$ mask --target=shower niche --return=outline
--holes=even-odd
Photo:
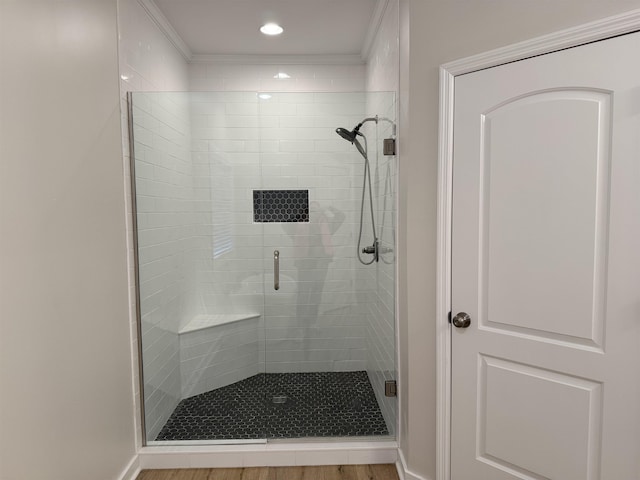
[[[383,140],[394,135],[395,95],[387,92],[317,93],[212,92],[200,93],[136,92],[129,95],[141,383],[145,437],[148,445],[194,441],[215,443],[260,442],[271,439],[328,438],[390,438],[396,433],[397,398],[385,396],[385,382],[396,379],[395,288],[396,157],[382,154]],[[358,130],[367,136],[368,181],[364,181],[365,161],[355,146],[336,135],[336,127],[357,125],[363,118],[380,116],[391,121],[366,123]],[[359,259],[358,243],[379,245],[379,261],[364,265]]]

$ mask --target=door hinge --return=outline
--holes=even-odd
[[[385,381],[385,396],[388,397],[396,397],[397,395],[397,385],[395,380],[389,380]]]
[[[387,138],[383,140],[383,155],[395,155],[396,153],[396,139],[392,138]]]

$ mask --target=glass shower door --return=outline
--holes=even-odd
[[[270,97],[260,101],[263,185],[265,189],[261,198],[263,211],[271,216],[264,224],[263,266],[268,275],[265,284],[265,372],[266,434],[268,438],[376,436],[392,433],[396,412],[391,412],[386,422],[377,397],[384,397],[384,379],[380,385],[382,392],[375,392],[371,381],[381,379],[374,369],[379,355],[370,348],[380,348],[375,336],[391,333],[390,345],[395,346],[394,330],[383,332],[374,331],[370,315],[376,315],[377,264],[364,266],[357,260],[356,247],[360,230],[360,212],[363,183],[364,161],[354,146],[340,138],[334,130],[338,127],[353,127],[365,117],[371,97],[365,93],[272,93]],[[375,126],[368,132],[370,157],[376,159],[377,130]],[[370,222],[363,225],[362,246],[374,243]],[[279,289],[274,288],[274,251],[278,251]],[[365,206],[365,217],[370,218],[368,202]],[[390,323],[394,325],[394,306]],[[384,238],[389,239],[393,232],[387,232]]]

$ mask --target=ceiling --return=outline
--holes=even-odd
[[[384,0],[146,0],[154,4],[193,55],[361,55],[368,47],[367,43],[376,27],[376,10]],[[268,22],[279,23],[284,29],[284,33],[273,38],[259,33],[259,27]]]

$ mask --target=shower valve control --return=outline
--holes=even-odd
[[[373,245],[362,248],[362,253],[374,255],[374,260],[377,262],[379,259],[379,241],[375,240]]]

